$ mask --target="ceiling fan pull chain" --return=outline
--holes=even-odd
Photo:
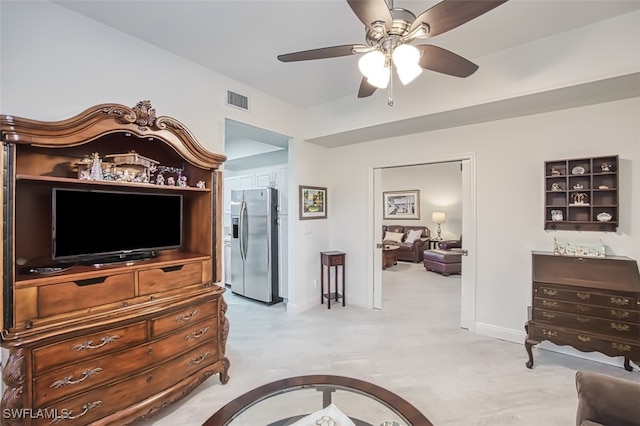
[[[393,96],[393,65],[391,62],[389,66],[390,68],[389,82],[388,99],[388,106],[392,107],[394,105]]]

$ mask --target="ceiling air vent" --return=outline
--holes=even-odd
[[[248,97],[239,94],[232,91],[227,91],[227,104],[244,110],[248,110]]]

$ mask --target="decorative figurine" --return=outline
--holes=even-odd
[[[574,199],[574,204],[578,204],[581,205],[586,203],[587,195],[586,193],[576,193],[572,195],[573,201]]]
[[[576,190],[580,190],[584,188],[582,184],[578,183],[579,184],[576,184],[572,187]]]
[[[156,178],[156,185],[161,185],[161,186],[165,184],[165,180],[163,175],[162,174],[158,174]]]
[[[612,171],[611,170],[611,166],[610,164],[605,162],[601,166],[601,171],[606,172]]]
[[[204,188],[205,188],[205,182],[203,181],[198,181],[196,185],[198,189],[199,188],[201,189]]]
[[[103,175],[102,166],[99,154],[95,151],[92,155],[92,163],[90,175],[90,179],[93,180],[103,180]]]
[[[563,221],[563,214],[562,210],[551,210],[551,217],[552,221]]]
[[[177,181],[177,186],[180,187],[187,187],[187,177],[183,175],[179,175]]]
[[[553,191],[557,191],[561,190],[561,188],[559,184],[560,183],[553,183],[551,186],[551,190]]]
[[[552,168],[551,171],[551,175],[554,176],[560,176],[561,174],[561,173],[558,169]]]
[[[168,177],[167,181],[167,185],[170,186],[175,186],[175,179],[172,177]]]

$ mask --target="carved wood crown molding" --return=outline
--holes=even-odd
[[[168,126],[180,130],[185,130],[185,127],[178,121],[169,117],[157,117],[155,108],[152,107],[150,100],[142,100],[131,109],[120,106],[109,106],[102,109],[105,114],[118,116],[123,123],[134,123],[138,125],[138,129],[143,132],[149,130],[149,127],[157,129],[164,129]]]
[[[171,117],[159,116],[149,100],[142,100],[131,108],[124,105],[112,103],[99,104],[65,120],[48,122],[7,115],[0,115],[0,123],[1,141],[16,144],[27,144],[44,147],[59,147],[81,145],[106,135],[120,132],[154,140],[161,140],[170,145],[189,162],[196,166],[206,169],[217,169],[226,160],[226,156],[214,153],[203,147],[189,130],[179,121]]]

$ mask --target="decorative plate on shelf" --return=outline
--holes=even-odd
[[[585,173],[585,169],[584,168],[580,166],[577,166],[572,169],[572,174],[577,175],[581,175]]]

